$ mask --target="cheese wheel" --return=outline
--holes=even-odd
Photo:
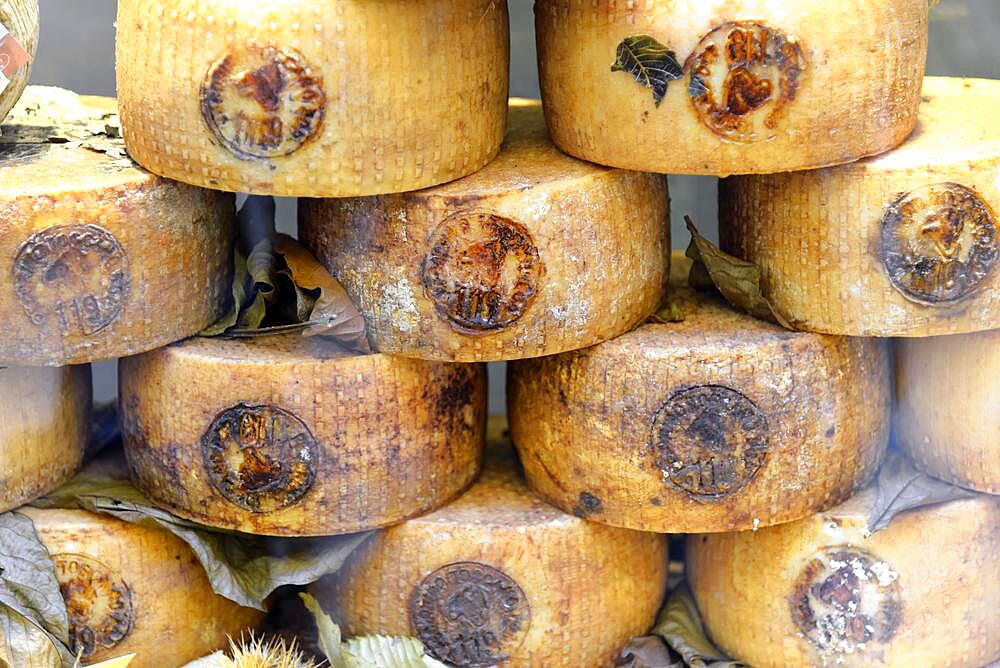
[[[118,11],[117,72],[125,136],[131,156],[156,174],[215,189],[279,195],[340,197],[412,190],[457,179],[482,167],[495,155],[503,136],[508,88],[509,40],[507,0],[409,0],[405,2],[373,2],[366,0],[212,0],[121,0]]]
[[[37,50],[39,31],[39,17],[38,0],[7,0],[0,4],[0,24],[9,36],[0,40],[1,44],[12,38],[29,57],[28,63],[18,68],[10,77],[4,72],[0,81],[0,122],[4,119],[17,102],[28,83],[31,72],[31,66]],[[4,63],[9,63],[13,47],[9,43],[4,45],[1,52],[8,56]],[[1,74],[6,68],[0,68]]]
[[[135,652],[130,668],[158,668],[181,665],[225,647],[230,636],[236,638],[262,621],[263,613],[245,608],[215,594],[197,557],[183,541],[163,529],[130,524],[117,519],[78,510],[46,510],[26,508],[19,511],[32,519],[39,537],[52,557],[69,614],[71,650],[82,653],[83,664],[89,665]]]
[[[757,668],[804,666],[978,668],[1000,657],[1000,627],[996,624],[1000,587],[1000,499],[985,496],[922,508],[897,516],[887,529],[870,536],[866,530],[867,512],[877,491],[872,487],[839,507],[797,522],[754,532],[692,536],[687,543],[687,577],[709,634],[724,652]]]
[[[542,96],[552,137],[561,149],[577,157],[622,168],[678,174],[720,175],[782,172],[848,162],[895,147],[914,129],[927,51],[928,3],[923,0],[843,0],[836,2],[798,2],[794,0],[648,0],[644,2],[616,2],[612,0],[538,0],[535,11]]]
[[[44,137],[52,128],[29,125],[28,108],[38,105],[49,115],[56,109],[68,121],[114,113],[114,99],[87,98],[57,89],[30,87],[13,113],[0,144],[0,294],[0,311],[6,326],[0,341],[0,364],[60,366],[107,359],[142,352],[196,333],[221,316],[230,283],[235,218],[233,197],[161,179],[125,161],[73,143],[51,144]]]
[[[525,486],[510,448],[492,441],[482,478],[469,492],[445,508],[380,532],[354,554],[339,575],[320,581],[316,596],[341,620],[348,635],[370,634],[411,635],[421,639],[428,654],[456,668],[488,666],[538,668],[608,667],[622,646],[633,636],[646,632],[654,621],[667,581],[666,537],[605,526],[569,516],[537,499]],[[494,436],[500,431],[496,422],[490,422]]]
[[[0,512],[6,512],[51,491],[72,477],[80,467],[88,441],[91,404],[91,378],[89,366],[52,369],[42,368],[0,367],[0,452]]]
[[[481,366],[432,363],[380,355],[353,356],[329,341],[297,334],[247,340],[193,339],[120,362],[120,402],[126,451],[134,483],[154,501],[178,515],[206,525],[259,534],[295,536],[344,534],[386,525],[442,506],[471,484],[479,472],[485,425],[485,369]]]
[[[300,201],[299,220],[302,241],[342,282],[368,323],[370,340],[379,351],[420,358],[470,362],[534,357],[592,345],[632,328],[658,305],[665,282],[669,259],[669,204],[665,177],[603,168],[564,156],[549,142],[538,102],[516,100],[512,102],[510,130],[500,156],[477,174],[447,185],[411,193],[358,199]]]
[[[975,334],[900,340],[896,347],[896,388],[898,404],[895,420],[897,441],[923,470],[935,477],[983,492],[1000,495],[1000,330]]]
[[[843,335],[920,337],[1000,328],[1000,154],[993,116],[983,111],[1000,106],[1000,82],[974,79],[927,78],[919,128],[902,147],[883,156],[836,168],[791,174],[737,177],[723,181],[720,190],[720,234],[724,249],[761,267],[765,291],[774,307],[799,328]]]
[[[560,508],[598,522],[647,531],[685,533],[741,530],[791,521],[840,503],[870,479],[888,442],[891,394],[888,345],[880,341],[791,332],[733,309],[714,293],[698,293],[683,285],[690,261],[677,253],[670,299],[684,322],[648,323],[625,335],[585,350],[509,365],[508,398],[512,435],[530,485],[542,496]]]

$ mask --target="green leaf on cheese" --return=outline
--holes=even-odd
[[[651,89],[656,106],[659,106],[665,96],[670,82],[679,79],[683,76],[683,69],[677,60],[675,53],[649,35],[639,35],[625,38],[617,47],[616,59],[611,68],[612,72],[622,71],[631,74],[634,79],[643,86]]]

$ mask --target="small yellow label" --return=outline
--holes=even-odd
[[[133,654],[105,661],[98,664],[93,664],[85,668],[127,668],[136,655]]]

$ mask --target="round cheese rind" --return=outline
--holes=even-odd
[[[374,634],[411,635],[420,639],[431,656],[459,668],[482,666],[549,668],[609,665],[629,638],[649,630],[663,597],[667,576],[667,544],[664,536],[609,527],[567,515],[538,499],[524,486],[511,451],[491,446],[482,478],[469,492],[445,508],[380,532],[354,554],[340,573],[319,583],[316,596],[344,623],[346,635]]]
[[[70,120],[114,113],[114,99],[82,97],[59,89],[29,87],[9,120],[0,143],[0,309],[6,325],[0,344],[0,364],[59,366],[102,360],[142,352],[194,334],[220,317],[229,291],[235,223],[234,196],[191,187],[154,176],[130,162],[73,143],[53,144],[44,139],[45,128],[16,124],[23,111],[38,104],[47,115],[56,110]]]
[[[0,7],[0,24],[30,57],[29,62],[8,78],[8,83],[0,93],[0,121],[1,123],[20,98],[30,78],[32,62],[36,54],[39,34],[39,15],[38,0],[9,0]]]
[[[720,189],[720,235],[724,249],[761,267],[765,293],[773,306],[798,328],[843,335],[917,337],[1000,329],[1000,144],[992,117],[980,112],[1000,105],[1000,81],[930,77],[926,79],[918,129],[903,146],[885,155],[845,166],[802,173],[736,177],[723,182]]]
[[[837,508],[794,523],[758,531],[690,537],[687,546],[687,578],[711,638],[729,655],[758,668],[802,666],[977,668],[1000,658],[1000,627],[996,625],[997,602],[1000,598],[1000,499],[984,496],[917,509],[897,516],[887,529],[869,536],[866,530],[868,510],[877,491],[871,488]]]
[[[118,9],[117,72],[125,136],[131,156],[155,173],[213,189],[290,196],[342,197],[412,190],[460,178],[484,166],[497,152],[505,126],[509,55],[508,15],[506,0],[410,0],[404,3],[328,0],[313,1],[183,0],[122,0]]]
[[[848,0],[834,3],[779,0],[649,0],[641,3],[604,0],[540,0],[535,7],[542,96],[553,140],[562,150],[583,159],[623,168],[664,173],[718,175],[784,172],[849,162],[886,151],[902,142],[915,125],[927,51],[929,6],[922,0]]]
[[[179,666],[226,647],[229,637],[237,638],[263,621],[262,612],[240,606],[214,593],[200,561],[184,542],[163,529],[137,525],[79,510],[48,510],[25,508],[19,511],[29,517],[53,560],[69,615],[72,651],[82,651],[83,664],[90,665],[132,653],[137,654],[129,668],[157,668]]]
[[[508,409],[513,440],[532,488],[566,512],[579,512],[594,521],[646,531],[685,533],[743,530],[791,521],[840,503],[868,481],[882,457],[889,437],[891,392],[888,345],[881,341],[790,332],[732,309],[717,295],[691,291],[679,277],[691,263],[675,253],[671,299],[683,322],[648,323],[625,335],[586,350],[510,364],[508,382]]]
[[[900,445],[922,469],[932,476],[983,492],[1000,495],[1000,330],[973,334],[900,340],[895,350],[897,408],[895,416],[895,434]]]
[[[450,184],[416,192],[359,199],[299,201],[300,234],[307,247],[337,276],[365,316],[373,346],[383,352],[419,358],[472,362],[541,356],[592,345],[632,328],[656,308],[665,283],[669,261],[669,204],[666,177],[604,168],[578,161],[559,152],[548,140],[540,108],[536,102],[514,100],[511,107],[511,126],[499,157],[478,173]]]
[[[0,512],[6,512],[53,490],[72,477],[80,467],[88,441],[91,404],[91,378],[89,366],[53,368],[0,367],[0,459]]]
[[[291,335],[248,340],[192,339],[119,363],[124,443],[134,483],[155,502],[178,515],[206,525],[257,534],[291,536],[344,534],[383,526],[437,508],[461,493],[478,476],[485,425],[485,370],[481,366],[424,362],[382,355],[355,356],[320,338]]]

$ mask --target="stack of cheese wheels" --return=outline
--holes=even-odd
[[[56,488],[76,473],[83,459],[88,437],[91,400],[91,380],[89,366],[53,369],[10,367],[0,369],[0,486],[0,512],[11,510]]]
[[[124,0],[119,2],[117,53],[118,86],[128,151],[142,165],[158,174],[210,188],[278,195],[339,197],[411,190],[457,179],[483,167],[496,153],[503,136],[508,88],[508,18],[506,0],[408,0],[404,2],[374,2],[367,0]]]
[[[984,495],[909,511],[897,516],[887,529],[871,534],[867,531],[868,510],[877,492],[872,487],[837,508],[801,521],[755,532],[693,536],[688,539],[688,580],[709,634],[726,653],[757,668],[804,666],[979,668],[1000,658],[1000,627],[997,623],[997,603],[1000,599],[1000,499]]]
[[[586,350],[510,364],[508,396],[513,441],[520,454],[529,483],[542,496],[559,507],[596,521],[635,529],[670,533],[742,530],[795,520],[843,501],[868,481],[881,459],[888,440],[891,396],[888,344],[881,341],[792,332],[734,310],[714,293],[698,293],[684,286],[689,260],[675,253],[671,299],[683,322],[647,323],[626,335]]]
[[[305,244],[340,280],[366,318],[373,343],[379,351],[426,359],[484,361],[541,356],[592,345],[631,329],[657,306],[666,280],[669,258],[669,204],[665,177],[603,168],[562,155],[549,141],[538,102],[514,100],[507,139],[498,158],[476,174],[443,186],[410,193],[358,199],[301,201],[299,214],[300,232]]]
[[[230,272],[235,218],[232,196],[183,185],[154,176],[129,162],[75,143],[51,144],[47,138],[61,130],[52,123],[64,123],[74,131],[114,114],[114,99],[81,97],[59,89],[29,87],[7,122],[0,143],[0,305],[6,328],[0,340],[0,364],[59,366],[113,358],[152,349],[197,332],[221,316]]]
[[[936,477],[983,492],[1000,495],[1000,330],[974,334],[901,340],[896,347],[896,382],[898,406],[895,420],[897,441],[924,471]]]
[[[615,2],[611,0],[539,0],[535,6],[542,97],[553,138],[558,147],[577,157],[623,168],[658,172],[718,175],[779,172],[845,163],[890,149],[903,141],[915,125],[927,50],[928,4],[925,0],[839,0],[835,2],[799,2],[795,0],[647,0],[643,2]]]
[[[20,511],[33,521],[39,537],[52,557],[69,617],[71,648],[88,665],[136,652],[130,668],[159,668],[179,666],[226,646],[228,637],[236,638],[262,621],[261,612],[240,606],[214,593],[200,563],[186,543],[163,529],[137,525],[79,510],[46,510],[27,508]]]
[[[724,249],[761,267],[765,292],[773,307],[800,329],[855,336],[926,336],[1000,329],[1000,231],[996,212],[1000,202],[1000,145],[993,116],[982,111],[1000,106],[1000,81],[965,79],[927,78],[918,129],[902,147],[883,156],[840,167],[801,173],[737,177],[723,181],[720,196],[721,237]]]
[[[662,601],[667,579],[666,537],[605,526],[569,516],[539,500],[525,487],[509,444],[496,443],[502,427],[493,420],[491,443],[482,479],[467,493],[448,507],[381,532],[358,551],[335,579],[324,580],[316,587],[319,600],[336,611],[348,635],[381,633],[418,636],[429,655],[458,668],[501,667],[568,668],[608,665],[631,636],[647,632]]]
[[[300,536],[342,534],[387,525],[443,505],[464,491],[479,473],[485,428],[485,371],[482,366],[436,363],[379,355],[351,355],[332,342],[313,337],[288,335],[247,340],[192,339],[120,362],[120,398],[124,442],[135,484],[157,503],[177,514],[207,525],[259,534]]]
[[[7,66],[0,68],[0,122],[4,119],[17,102],[26,87],[30,77],[31,63],[36,53],[38,43],[39,25],[38,0],[8,0],[0,4],[0,50],[9,57],[3,61]],[[10,54],[16,48],[6,41],[13,40],[28,56],[28,62],[12,71],[6,71],[8,67],[14,67]]]

